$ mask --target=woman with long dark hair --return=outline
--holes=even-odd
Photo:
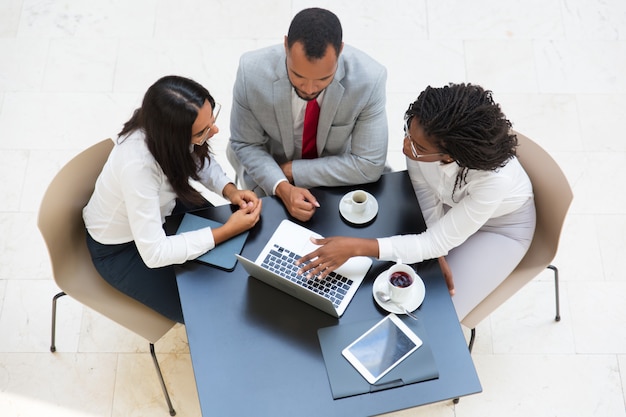
[[[97,181],[93,195],[82,213],[87,230],[87,243],[97,271],[113,286],[171,319],[184,323],[173,266],[197,257],[224,241],[254,226],[260,218],[261,202],[253,192],[238,189],[228,177],[209,151],[208,140],[219,131],[215,122],[220,108],[206,88],[192,80],[177,76],[167,76],[160,79],[149,88],[140,107],[125,124],[111,153]],[[173,236],[166,236],[163,226],[166,216],[172,213],[177,201],[188,207],[207,204],[203,195],[207,189],[222,195],[239,208],[224,225],[216,228],[206,228]]]

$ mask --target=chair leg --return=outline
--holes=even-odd
[[[155,351],[153,343],[150,343],[150,352],[156,369],[163,392],[168,406],[170,415],[175,417],[176,413],[173,407],[164,381],[160,367],[157,360]],[[61,297],[67,294],[64,292],[60,292],[53,296],[52,303],[52,311],[51,334],[51,342],[50,351],[55,353],[56,349],[55,343],[56,325],[56,318],[57,300]]]
[[[173,407],[166,387],[160,367],[158,363],[153,343],[150,343],[150,352],[157,372],[162,389],[169,409],[170,416],[175,416],[176,412]]]
[[[554,265],[550,265],[546,266],[554,272],[555,292],[556,310],[555,321],[559,322],[561,318],[560,313],[560,302],[559,285],[559,281],[558,268]],[[468,347],[470,352],[471,353],[475,339],[476,333],[475,328],[471,329],[471,334],[469,343]],[[459,398],[455,398],[453,401],[455,405],[459,403]]]
[[[547,268],[551,269],[554,273],[555,290],[556,310],[555,321],[558,321],[557,322],[561,320],[560,311],[560,305],[559,284],[559,280],[558,269],[556,266],[552,265],[548,265]]]
[[[471,354],[474,344],[476,337],[476,329],[474,328],[471,329],[470,339],[468,344],[468,348],[470,353]],[[456,398],[452,400],[454,404],[458,404],[460,400],[459,398]]]
[[[469,344],[468,342],[468,347],[470,354],[471,354],[476,337],[476,329],[474,328],[471,329],[471,334]]]
[[[64,292],[60,292],[53,296],[52,303],[52,311],[51,334],[51,340],[50,351],[55,353],[56,349],[55,343],[56,325],[56,314],[57,300],[61,297],[66,295],[66,293]]]

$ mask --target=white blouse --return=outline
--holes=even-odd
[[[405,263],[414,263],[447,255],[450,250],[460,245],[483,226],[488,220],[511,213],[518,209],[533,196],[531,182],[518,160],[513,158],[503,167],[495,171],[470,170],[461,185],[456,187],[453,198],[452,192],[460,168],[456,163],[444,164],[437,162],[419,162],[407,158],[407,168],[428,229],[419,235],[405,235],[378,239],[380,260],[400,260]]]
[[[163,171],[148,149],[143,132],[136,131],[120,139],[113,149],[97,180],[94,192],[83,212],[83,216],[87,230],[94,240],[103,244],[118,244],[134,241],[143,260],[151,268],[180,264],[198,256],[215,247],[212,231],[209,227],[173,236],[166,236],[163,226],[166,216],[170,214],[176,205],[176,195]],[[200,173],[201,183],[213,191],[221,195],[224,188],[231,181],[216,160],[211,156]]]

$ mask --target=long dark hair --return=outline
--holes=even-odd
[[[215,101],[207,89],[198,83],[190,79],[178,76],[167,76],[158,80],[147,90],[140,108],[136,109],[132,117],[124,125],[122,131],[117,135],[121,137],[140,128],[145,134],[148,148],[168,179],[179,199],[188,204],[201,204],[205,201],[200,194],[188,184],[188,178],[199,179],[198,173],[208,161],[209,149],[208,142],[200,146],[194,145],[193,154],[190,150],[193,125],[201,108],[207,99],[214,109]]]
[[[476,85],[468,84],[450,84],[440,88],[427,87],[409,107],[405,114],[405,119],[408,120],[415,117],[420,124],[431,143],[443,153],[448,154],[460,168],[452,193],[454,198],[454,190],[462,185],[469,169],[484,170],[495,170],[506,165],[508,161],[516,155],[517,137],[510,132],[512,125],[492,98],[492,92]]]

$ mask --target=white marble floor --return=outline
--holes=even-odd
[[[565,171],[575,194],[556,260],[562,275],[562,322],[553,322],[553,287],[547,272],[537,278],[479,326],[473,357],[485,391],[454,404],[448,402],[397,412],[392,416],[524,416],[625,416],[626,387],[626,192],[626,140],[622,123],[626,114],[626,2],[622,0],[441,0],[342,1],[274,0],[255,2],[240,0],[133,0],[0,0],[0,416],[167,416],[145,341],[69,299],[60,300],[58,353],[49,353],[50,298],[57,290],[51,276],[46,250],[35,224],[39,202],[48,182],[61,166],[80,150],[106,137],[115,136],[149,85],[160,76],[173,73],[192,77],[206,85],[224,106],[220,136],[213,145],[222,162],[227,137],[231,91],[239,55],[247,50],[282,41],[292,14],[313,4],[334,10],[343,22],[345,41],[364,49],[388,67],[388,110],[391,137],[390,162],[396,170],[404,167],[400,154],[402,114],[424,86],[466,81],[490,88],[517,130],[529,135],[550,151]],[[179,417],[200,415],[184,327],[178,326],[156,344]],[[285,415],[298,415],[297,410],[285,410]]]

